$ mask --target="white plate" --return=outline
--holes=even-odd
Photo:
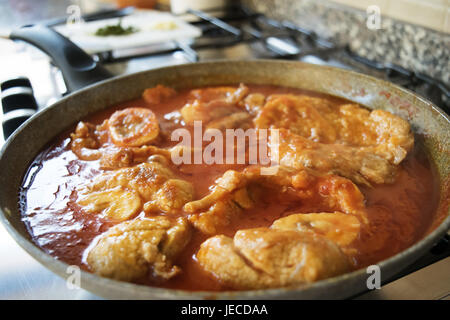
[[[64,25],[55,27],[55,30],[67,37],[84,50],[90,53],[102,52],[111,50],[131,48],[170,41],[191,39],[201,35],[201,30],[168,13],[150,10],[136,10],[131,15],[120,18],[105,19],[105,20]],[[98,29],[110,25],[117,25],[120,19],[122,27],[126,28],[131,25],[139,30],[129,35],[115,36],[96,36],[95,33]]]

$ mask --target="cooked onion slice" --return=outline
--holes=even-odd
[[[121,146],[129,146],[138,147],[154,140],[159,135],[159,127],[157,119],[155,115],[151,110],[143,108],[128,108],[116,112],[112,114],[108,121],[109,131],[114,144]]]

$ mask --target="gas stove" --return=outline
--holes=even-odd
[[[272,20],[261,14],[250,11],[240,5],[202,11],[192,10],[180,17],[202,29],[202,36],[191,41],[179,41],[130,49],[124,49],[98,53],[93,56],[115,75],[126,74],[171,65],[202,61],[225,59],[285,59],[332,66],[356,71],[390,81],[422,95],[439,106],[446,112],[450,113],[450,90],[444,83],[423,74],[417,73],[392,64],[370,61],[353,53],[348,46],[336,43],[331,39],[322,39],[314,31],[300,28],[290,22]],[[11,259],[4,259],[0,269],[0,298],[83,299],[93,299],[98,298],[83,290],[68,290],[63,280],[52,274],[24,253],[2,229],[0,233],[0,239],[7,245],[0,248],[0,254]],[[448,233],[430,252],[406,269],[401,271],[392,279],[388,279],[382,289],[369,292],[353,298],[360,299],[450,299],[450,282],[448,278],[450,267],[450,237]],[[61,98],[66,90],[61,73],[44,54],[24,44],[8,45],[10,56],[5,56],[3,60],[9,61],[9,66],[4,62],[0,64],[4,71],[0,81],[17,76],[17,66],[22,71],[20,75],[30,79],[39,109],[44,108]]]

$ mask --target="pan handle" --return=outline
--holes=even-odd
[[[40,25],[32,25],[22,27],[11,32],[9,38],[13,40],[22,40],[35,46],[43,51],[50,56],[55,64],[62,72],[68,91],[72,92],[99,81],[112,77],[112,74],[104,68],[89,55],[67,38],[50,28]]]

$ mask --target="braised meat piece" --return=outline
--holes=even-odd
[[[184,219],[173,220],[160,216],[152,218],[122,222],[101,235],[97,242],[89,251],[87,255],[87,262],[92,271],[102,276],[124,281],[138,280],[145,277],[150,277],[160,279],[169,279],[180,273],[182,269],[173,265],[174,261],[190,240],[191,232],[188,222]]]
[[[209,87],[191,90],[190,95],[194,98],[202,102],[209,102],[217,100],[225,101],[231,104],[236,104],[240,102],[249,92],[249,88],[243,84],[240,84],[239,88],[223,86],[215,87]]]
[[[70,135],[71,139],[71,150],[76,154],[79,159],[88,161],[97,160],[101,158],[102,154],[100,150],[98,150],[101,144],[98,129],[99,126],[96,126],[92,124],[80,121],[76,127],[75,131]]]
[[[248,128],[252,125],[250,115],[240,105],[240,103],[248,93],[249,88],[241,84],[239,88],[227,87],[217,87],[192,90],[190,95],[195,99],[181,108],[180,112],[185,123],[191,125],[196,121],[200,121],[210,129],[214,128],[221,130],[229,128]]]
[[[197,228],[206,234],[215,234],[223,227],[229,224],[231,220],[237,218],[243,209],[253,207],[253,201],[248,193],[246,186],[247,182],[245,174],[232,170],[228,170],[218,179],[211,193],[201,199],[189,202],[184,205],[184,210],[190,214],[189,219],[193,224]]]
[[[145,89],[142,95],[142,96],[145,101],[149,104],[158,104],[176,95],[177,93],[174,89],[161,85],[157,85],[156,87]]]
[[[154,146],[130,147],[117,148],[115,147],[109,146],[102,149],[100,160],[100,168],[106,170],[112,170],[126,167],[130,167],[148,161],[152,157],[163,157],[167,159],[170,159],[172,151]]]
[[[100,213],[113,219],[124,220],[134,216],[141,208],[143,202],[145,212],[162,211],[168,213],[177,212],[182,208],[184,204],[192,200],[194,196],[194,190],[192,185],[188,182],[177,178],[167,164],[167,159],[161,156],[154,156],[149,158],[149,161],[133,167],[120,169],[100,175],[91,183],[80,187],[78,191],[79,195],[78,204],[82,206],[85,211],[92,213]]]
[[[252,93],[247,96],[241,103],[245,106],[245,108],[250,114],[254,116],[264,107],[266,99],[266,98],[267,97],[260,93]]]
[[[216,129],[221,130],[239,128],[246,129],[250,128],[251,124],[251,117],[249,113],[241,111],[233,113],[222,118],[216,119],[209,122],[206,127],[208,129]]]
[[[328,144],[340,144],[357,147],[370,147],[370,151],[394,164],[399,164],[413,147],[414,139],[409,123],[401,118],[386,111],[380,110],[369,111],[355,104],[345,104],[335,107],[326,99],[297,95],[274,95],[269,97],[267,102],[254,119],[255,127],[260,128],[278,128],[289,129],[291,133],[295,134],[316,142]]]
[[[286,167],[279,167],[276,175],[260,175],[260,166],[246,168],[242,173],[231,169],[218,179],[210,194],[201,199],[186,203],[183,209],[190,214],[189,219],[193,225],[204,233],[212,235],[218,233],[220,229],[230,224],[233,219],[237,219],[241,213],[247,209],[254,208],[256,204],[266,201],[273,201],[289,203],[295,203],[300,201],[317,203],[327,211],[338,211],[355,214],[365,221],[364,204],[364,198],[359,189],[348,179],[333,175],[321,175],[305,170],[297,170]],[[272,195],[269,199],[266,195]]]
[[[352,180],[356,183],[370,186],[371,184],[394,183],[396,175],[396,166],[384,158],[372,152],[372,148],[355,147],[339,144],[324,144],[312,141],[285,129],[279,129],[279,141],[276,145],[279,149],[280,164],[286,166],[300,169],[307,168],[324,173],[337,174]]]
[[[358,239],[363,222],[355,215],[339,212],[327,213],[306,213],[292,214],[286,217],[276,220],[273,224],[271,228],[281,230],[293,230],[306,233],[318,234],[334,242],[348,255],[355,254],[354,249],[350,247],[354,241]]]
[[[331,143],[336,141],[337,135],[336,131],[331,123],[326,119],[324,114],[332,110],[327,101],[322,99],[304,96],[284,95],[277,95],[269,98],[268,102],[264,106],[255,118],[254,123],[257,128],[268,128],[272,127],[289,129],[291,132],[316,142]]]

